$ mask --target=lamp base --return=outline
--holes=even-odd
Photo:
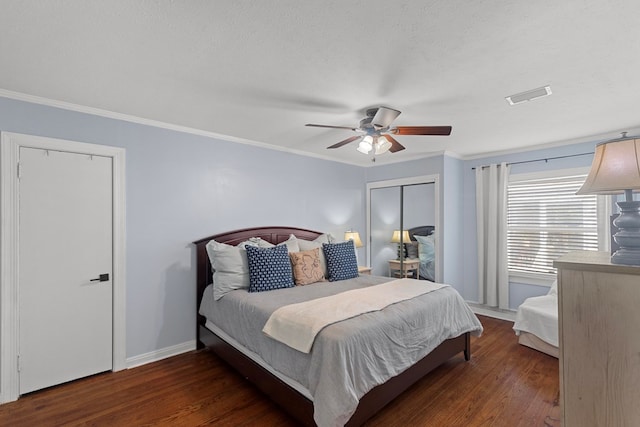
[[[398,243],[397,255],[397,259],[399,260],[406,259],[407,257],[407,251],[405,245],[403,244]]]
[[[640,250],[620,249],[614,253],[611,257],[611,264],[628,265],[635,265],[640,266]]]
[[[619,230],[613,237],[615,242],[619,245],[619,249],[612,255],[611,260],[612,264],[636,265],[640,265],[640,201],[626,201],[617,203],[620,209],[620,215],[612,222]]]

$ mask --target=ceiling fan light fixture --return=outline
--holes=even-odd
[[[355,127],[314,124],[306,124],[306,126],[323,128],[338,129],[344,129],[354,131],[357,135],[345,139],[326,148],[329,149],[334,149],[342,147],[348,144],[358,142],[357,151],[367,155],[373,150],[374,156],[388,152],[395,153],[406,148],[391,135],[420,135],[424,136],[441,135],[450,135],[452,130],[451,126],[392,126],[393,120],[398,117],[401,111],[386,107],[381,107],[366,109],[366,117],[361,120],[359,127]]]
[[[373,138],[367,134],[359,144],[357,150],[358,151],[364,154],[367,154],[372,150],[373,146],[372,141],[373,143]]]
[[[392,145],[384,136],[380,136],[377,141],[375,145],[376,149],[375,150],[375,154],[378,155],[386,153],[390,149]]]

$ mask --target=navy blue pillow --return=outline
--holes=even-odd
[[[294,287],[292,269],[286,245],[277,246],[270,248],[262,248],[255,246],[247,245],[246,248],[249,270],[249,292],[259,292],[291,287]]]
[[[354,244],[352,240],[339,243],[323,243],[323,250],[326,261],[329,281],[339,281],[354,278],[359,276]]]

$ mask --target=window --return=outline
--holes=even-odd
[[[575,194],[582,185],[589,170],[571,170],[555,176],[535,174],[512,175],[508,187],[508,218],[507,241],[509,272],[512,281],[515,276],[544,279],[554,279],[556,271],[553,267],[554,260],[570,251],[604,249],[608,228],[607,201],[604,197],[593,195],[579,196]]]

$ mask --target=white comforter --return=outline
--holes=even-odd
[[[527,298],[518,309],[513,329],[518,336],[521,331],[530,333],[536,336],[545,342],[556,347],[559,345],[558,334],[558,308],[557,295],[552,294],[543,296]]]

